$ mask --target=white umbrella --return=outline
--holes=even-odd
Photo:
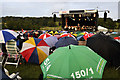
[[[0,30],[0,43],[6,43],[7,41],[12,39],[16,39],[19,34],[12,30]]]

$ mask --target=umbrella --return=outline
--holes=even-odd
[[[50,33],[52,35],[58,34],[60,32],[56,31],[49,31],[51,32],[47,32]]]
[[[84,37],[82,36],[84,35],[77,37],[77,40],[80,41],[85,41]]]
[[[16,39],[19,34],[12,30],[0,30],[0,43],[6,43],[7,41],[12,39]]]
[[[30,38],[30,39],[24,42],[23,45],[22,50],[20,51],[22,55],[25,59],[27,62],[40,64],[43,60],[44,62],[44,60],[49,54],[49,47],[45,41],[41,39],[35,38]]]
[[[76,45],[78,45],[78,42],[72,37],[62,37],[64,38],[60,38],[56,44],[55,43],[56,48],[61,47],[67,46],[71,44]]]
[[[65,33],[61,35],[61,39],[63,37],[74,37],[72,38],[76,39],[72,34],[68,33]]]
[[[55,31],[54,35],[55,34],[59,34],[59,31]]]
[[[60,39],[60,35],[58,34],[53,35],[58,38],[56,39]]]
[[[87,39],[88,38],[94,35],[93,33],[88,33],[90,34],[86,34],[83,36],[86,41]]]
[[[67,33],[69,31],[60,31],[60,33]]]
[[[77,34],[75,32],[71,31],[69,33],[76,37],[77,37]]]
[[[113,66],[119,66],[120,64],[120,43],[119,42],[115,40],[111,37],[107,35],[104,35],[106,34],[99,32],[101,33],[98,33],[93,36],[88,38],[87,40],[87,44],[85,44],[98,54],[107,60],[109,64],[111,64]]]
[[[54,32],[56,31],[52,31],[48,32],[49,34],[54,35]]]
[[[60,78],[64,79],[65,78],[70,79],[74,78],[85,79],[98,78],[96,79],[102,78],[102,75],[106,62],[107,61],[93,51],[87,47],[85,46],[81,46],[69,45],[71,46],[63,47],[59,48],[54,51],[54,53],[47,57],[41,65],[41,69],[42,69],[44,75],[43,75],[44,77],[42,78]]]
[[[77,32],[77,37],[80,36],[87,34],[89,33],[87,32]]]
[[[45,40],[46,38],[51,36],[53,36],[47,33],[43,34],[42,34],[37,38]]]
[[[120,36],[116,37],[113,38],[116,40],[120,40]]]
[[[56,42],[58,41],[57,37],[53,36],[49,36],[51,37],[47,37],[45,40],[46,43],[51,47],[55,46]]]
[[[120,43],[120,36],[116,37],[113,38]]]

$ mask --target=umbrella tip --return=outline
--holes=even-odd
[[[69,49],[71,49],[70,45],[69,44]]]

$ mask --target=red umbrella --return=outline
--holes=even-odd
[[[115,40],[120,40],[120,37],[114,37]]]
[[[93,33],[88,33],[90,34],[84,34],[84,36],[83,36],[85,40],[88,40],[86,39],[94,35]]]
[[[47,33],[43,34],[42,34],[37,38],[45,40],[46,38],[51,36],[53,36]]]
[[[73,37],[75,40],[75,38],[72,34],[68,33],[65,33],[60,36],[61,38],[64,37]]]
[[[23,43],[22,50],[20,51],[20,55],[21,53],[24,58],[25,58],[26,62],[35,63],[40,64],[42,62],[48,57],[49,53],[49,48],[50,48],[46,42],[44,40],[36,38],[32,37],[34,38],[31,38]]]

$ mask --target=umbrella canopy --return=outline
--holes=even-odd
[[[22,50],[20,51],[22,55],[25,59],[27,62],[40,64],[43,60],[44,62],[44,58],[45,60],[49,54],[49,47],[45,41],[41,39],[35,38],[30,38],[30,39],[24,42],[23,45]]]
[[[80,36],[87,34],[89,33],[87,32],[77,32],[77,37]]]
[[[51,47],[55,46],[56,42],[58,41],[57,37],[53,36],[51,36],[47,38],[46,37],[45,42]]]
[[[61,39],[63,37],[74,37],[72,38],[76,39],[72,34],[68,33],[65,33],[61,35]]]
[[[56,39],[60,39],[60,35],[58,34],[53,35],[58,38]]]
[[[53,34],[51,35],[59,34],[59,32],[57,31],[51,31],[47,33]]]
[[[60,31],[60,33],[67,33],[69,31]]]
[[[0,30],[0,43],[6,43],[7,41],[12,39],[16,39],[19,34],[12,30]]]
[[[120,43],[120,36],[116,37],[113,38]]]
[[[80,36],[76,38],[78,39],[76,40],[81,41],[85,41],[84,37],[82,36]]]
[[[116,40],[120,40],[120,36],[116,37],[113,38]]]
[[[77,36],[77,34],[75,32],[71,31],[69,33],[75,36],[76,38]]]
[[[47,33],[43,34],[42,34],[37,38],[45,40],[46,38],[51,36],[53,36]]]
[[[83,36],[86,41],[87,39],[88,38],[94,35],[93,33],[89,33],[87,34],[86,34]]]
[[[107,61],[93,51],[87,47],[85,46],[81,46],[69,45],[71,46],[63,47],[59,48],[54,51],[55,52],[46,58],[46,60],[41,64],[41,68],[43,72],[44,76],[44,78],[68,78],[66,79],[71,78],[69,79],[76,78],[82,79],[85,78],[83,79],[89,78],[87,79],[94,78],[102,78],[102,75],[106,62]]]
[[[55,45],[56,48],[61,47],[67,46],[71,44],[76,45],[78,45],[77,39],[76,41],[74,38],[70,37],[63,37],[62,39],[61,37]]]
[[[108,63],[112,64],[110,65],[119,66],[120,64],[120,43],[112,38],[112,37],[109,36],[104,34],[105,33],[98,33],[93,36],[87,39],[87,44],[86,45],[92,49],[94,51],[104,58],[108,61]]]
[[[49,34],[54,35],[54,32],[56,31],[52,31],[48,32]]]

